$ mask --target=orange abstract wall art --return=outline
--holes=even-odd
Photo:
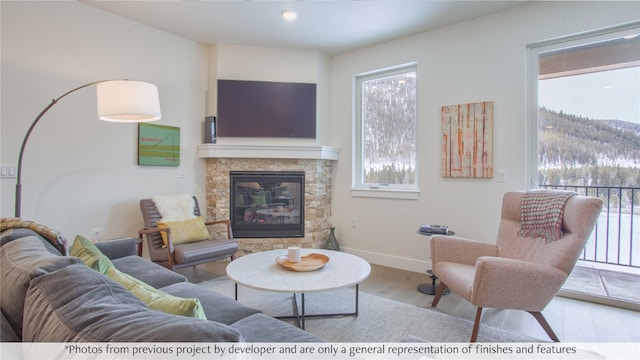
[[[480,102],[465,104],[443,106],[441,114],[442,140],[442,176],[458,178],[493,178],[493,102]]]

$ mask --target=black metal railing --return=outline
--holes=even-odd
[[[580,260],[640,268],[640,187],[583,186],[565,185],[545,185],[537,185],[541,188],[571,190],[581,195],[597,197],[603,200],[604,206],[595,228],[583,251]]]

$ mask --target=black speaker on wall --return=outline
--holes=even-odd
[[[209,116],[205,118],[205,136],[204,141],[205,143],[214,144],[216,143],[216,117],[214,116]]]

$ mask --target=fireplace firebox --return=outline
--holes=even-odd
[[[230,216],[234,237],[239,238],[267,238],[304,237],[304,172],[271,171],[267,172],[253,171],[230,171]]]

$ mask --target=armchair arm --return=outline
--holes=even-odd
[[[168,261],[170,266],[174,266],[174,259],[173,255],[174,251],[174,246],[171,237],[171,228],[165,228],[161,229],[156,227],[155,228],[143,229],[138,230],[139,236],[141,238],[145,235],[157,234],[161,235],[162,232],[166,233],[167,243],[166,247],[156,247],[147,237],[147,242],[150,255],[152,260],[157,257],[153,255],[155,254],[159,255],[164,258],[163,252],[164,254],[165,252],[168,259],[164,261]]]
[[[205,225],[208,226],[213,225],[222,224],[226,226],[227,234],[227,238],[229,239],[233,239],[233,235],[231,227],[231,224],[229,219],[226,219],[222,220],[218,220],[205,222]]]
[[[487,256],[478,258],[477,262],[471,301],[474,305],[484,307],[517,309],[528,311],[542,311],[557,293],[568,276],[565,272],[555,268],[547,266],[514,259]]]
[[[494,256],[498,253],[496,245],[458,237],[450,236],[434,235],[431,239],[431,254],[432,264],[443,261],[459,263],[470,265],[474,265],[479,256]]]

